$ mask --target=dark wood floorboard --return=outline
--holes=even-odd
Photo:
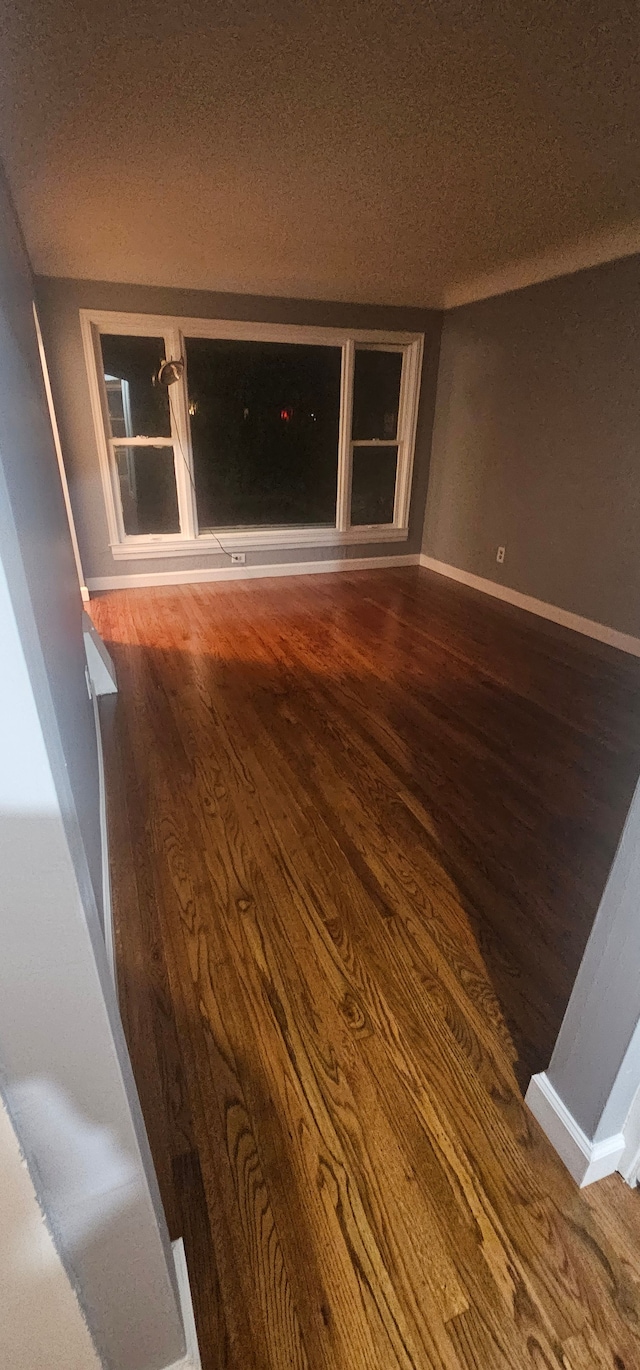
[[[171,1234],[185,1236],[205,1370],[520,1370],[524,1366],[634,1370],[640,1366],[640,1198],[614,1177],[580,1194],[521,1102],[529,1075],[547,1064],[640,770],[639,661],[418,569],[113,593],[92,601],[91,612],[117,663],[120,694],[103,705],[119,987],[123,1018]]]

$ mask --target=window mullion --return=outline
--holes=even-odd
[[[186,362],[183,337],[178,329],[171,329],[165,333],[165,343],[167,358],[184,360],[185,364],[181,379],[169,387],[169,394],[172,435],[174,439],[174,454],[177,492],[181,534],[186,538],[193,539],[198,536],[198,529],[188,411],[186,371]]]
[[[397,434],[398,438],[398,460],[394,514],[394,526],[405,527],[408,523],[416,432],[418,405],[423,349],[423,341],[420,339],[404,349],[404,353]]]
[[[129,437],[119,436],[109,440],[112,444],[114,449],[123,448],[148,447],[171,447],[175,446],[173,437],[157,437],[139,436]]]
[[[123,542],[125,538],[124,520],[118,475],[117,458],[118,444],[111,438],[107,438],[110,480],[111,484],[117,535],[115,539],[111,538],[110,541]]]
[[[351,440],[352,426],[354,363],[355,357],[355,345],[353,339],[348,339],[342,347],[342,357],[338,462],[337,499],[336,526],[339,531],[346,531],[350,526],[351,483],[352,475],[352,444]]]

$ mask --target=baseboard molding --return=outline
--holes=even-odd
[[[182,1360],[173,1364],[168,1370],[201,1370],[201,1362],[187,1265],[183,1239],[179,1238],[171,1244],[186,1344],[186,1353]]]
[[[88,578],[87,583],[90,593],[116,589],[136,588],[237,580],[253,578],[290,576],[388,568],[400,566],[419,565],[420,554],[394,554],[385,556],[310,561],[182,570],[163,572],[144,572],[125,575],[112,575]]]
[[[527,595],[509,587],[481,577],[435,559],[423,553],[419,559],[420,565],[439,574],[573,630],[617,648],[629,654],[640,657],[640,639]]]
[[[632,1188],[636,1188],[640,1180],[640,1146],[627,1156],[629,1149],[625,1144],[625,1151],[619,1163],[618,1168],[625,1182]]]
[[[87,612],[83,610],[82,617],[83,634],[87,666],[94,691],[97,696],[117,693],[117,681],[114,663],[102,639]]]
[[[102,901],[105,945],[108,963],[117,998],[118,989],[115,959],[115,948],[110,873],[104,758],[98,700],[95,690],[92,685],[91,697],[96,735],[98,772],[99,811],[102,877]]]
[[[624,1125],[623,1130],[625,1141],[625,1149],[618,1168],[625,1181],[634,1189],[640,1181],[640,1087],[636,1093]]]
[[[532,1076],[525,1098],[525,1102],[578,1185],[584,1187],[615,1172],[618,1168],[625,1146],[625,1139],[622,1132],[593,1143],[582,1130],[563,1102],[545,1072]]]
[[[80,587],[81,594],[81,598],[83,602],[89,602],[90,598],[90,594],[89,589],[86,585],[82,584]]]

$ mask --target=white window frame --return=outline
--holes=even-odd
[[[184,318],[80,309],[80,320],[112,556],[117,560],[144,559],[220,552],[220,543],[227,551],[393,542],[407,539],[424,336],[417,333],[268,324],[239,321]],[[100,343],[102,333],[163,338],[166,358],[186,358],[185,338],[233,339],[340,347],[342,355],[336,513],[335,526],[246,528],[199,531],[188,410],[186,368],[184,382],[171,387],[171,438],[111,438]],[[173,446],[180,527],[180,533],[127,535],[124,530],[115,455],[115,446]],[[355,349],[360,346],[380,350],[399,350],[403,355],[397,437],[354,443],[351,433]],[[350,525],[352,456],[353,446],[398,446],[394,516],[391,524]]]

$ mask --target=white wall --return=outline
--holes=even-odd
[[[3,557],[13,599],[19,610],[22,638],[42,717],[46,719],[47,744],[66,831],[76,854],[76,865],[87,893],[101,909],[102,881],[99,823],[98,764],[93,713],[85,685],[81,598],[46,398],[33,315],[33,282],[20,231],[0,170],[0,463],[3,479],[0,525]]]
[[[179,1360],[185,1347],[168,1236],[114,993],[99,916],[102,885],[97,746],[93,708],[86,686],[81,601],[46,403],[34,328],[30,272],[10,202],[0,179],[0,784],[0,1076],[6,1103],[41,1204],[103,1362],[112,1370],[158,1370]],[[0,1223],[0,1250],[8,1236]]]
[[[633,798],[615,858],[547,1072],[552,1085],[589,1140],[599,1142],[622,1131],[640,1081],[640,782]]]
[[[0,677],[0,1067],[9,1109],[42,1204],[102,1358],[111,1370],[158,1370],[180,1358],[184,1342],[173,1285],[167,1236],[110,977],[96,906],[83,902],[4,567],[4,545],[0,544],[0,640],[3,644]],[[9,1235],[0,1221],[0,1250],[10,1262]],[[2,469],[0,464],[0,506],[2,502]]]
[[[0,1304],[0,1365],[11,1370],[98,1370],[99,1361],[79,1305],[38,1204],[34,1188],[6,1109],[0,1101]]]

